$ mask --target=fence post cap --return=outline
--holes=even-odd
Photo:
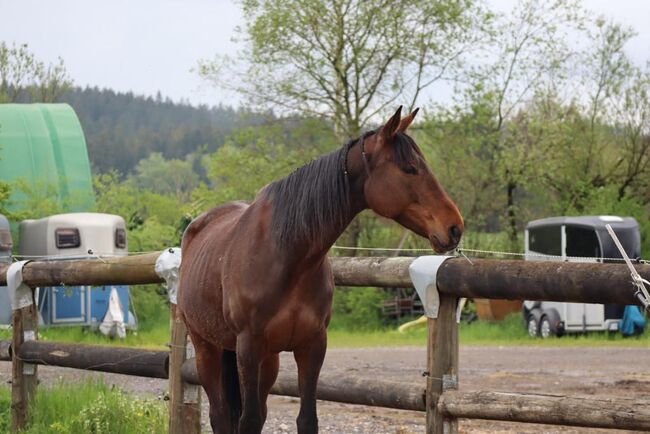
[[[155,263],[155,271],[158,276],[165,280],[170,301],[173,305],[177,303],[177,293],[180,267],[182,260],[182,253],[181,248],[175,247],[166,249],[160,254]]]
[[[17,310],[33,304],[32,289],[24,283],[22,274],[23,268],[29,261],[30,260],[19,261],[11,264],[6,272],[8,292],[11,302],[12,310]]]
[[[409,267],[409,274],[418,295],[423,305],[425,311],[425,315],[429,318],[437,318],[440,301],[436,282],[438,270],[442,263],[453,256],[434,255],[424,256],[419,257],[412,262]]]

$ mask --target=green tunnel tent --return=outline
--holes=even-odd
[[[89,161],[85,137],[78,118],[72,107],[67,104],[0,104],[0,180],[14,184],[23,183],[27,190],[34,192],[33,197],[55,198],[62,211],[87,211],[94,207],[94,195]],[[9,210],[20,211],[28,206],[25,193],[14,187]]]

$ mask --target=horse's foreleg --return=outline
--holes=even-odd
[[[260,390],[260,367],[265,355],[264,352],[264,343],[262,339],[249,333],[245,332],[237,336],[237,362],[239,374],[240,388],[242,400],[242,414],[239,423],[239,434],[260,434],[264,421]]]
[[[279,354],[270,354],[263,360],[260,371],[260,397],[262,408],[262,413],[263,421],[265,421],[267,416],[267,398],[274,383],[277,378],[279,369]]]
[[[326,352],[327,339],[325,329],[318,336],[303,347],[294,351],[294,355],[298,368],[299,391],[301,400],[299,414],[297,420],[297,428],[299,434],[312,434],[318,432],[318,423],[316,407],[316,393],[318,378]]]
[[[224,393],[221,379],[223,366],[222,364],[223,350],[204,341],[199,336],[193,336],[192,339],[196,353],[196,366],[200,382],[208,397],[210,422],[213,432],[219,434],[231,434],[236,432],[236,427],[238,416],[233,419],[232,414],[232,409],[228,400]]]

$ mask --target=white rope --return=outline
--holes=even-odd
[[[549,260],[557,260],[564,261],[568,260],[579,261],[591,261],[595,262],[610,261],[624,262],[624,258],[596,257],[566,256],[535,253],[530,253],[510,252],[493,250],[475,249],[469,249],[460,247],[455,250],[457,254],[468,259],[465,253],[471,253],[484,255],[503,256],[512,256],[524,258],[537,258]],[[373,247],[356,247],[340,246],[334,245],[331,249],[343,250],[366,251],[393,251],[416,252],[431,252],[431,249],[423,248],[395,248]],[[648,260],[639,259],[638,263],[647,264]]]
[[[635,295],[642,303],[646,309],[650,309],[650,295],[645,287],[645,284],[650,285],[649,281],[642,278],[632,264],[628,256],[611,226],[607,223],[606,228],[623,257],[632,277],[632,282],[637,288]]]

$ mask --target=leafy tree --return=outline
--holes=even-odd
[[[153,192],[164,195],[168,194],[175,195],[178,201],[183,201],[198,184],[199,178],[193,169],[193,155],[188,155],[185,160],[173,159],[169,160],[165,160],[161,153],[154,152],[146,158],[139,161],[135,169],[134,180],[138,187],[150,190]]]
[[[64,63],[60,57],[55,64],[46,64],[35,57],[26,44],[17,45],[13,43],[10,47],[5,41],[0,41],[0,103],[21,102],[55,102],[71,86],[72,82],[66,71]]]
[[[382,0],[296,0],[288,2],[283,0],[241,0],[245,22],[242,36],[247,45],[243,55],[247,62],[243,72],[234,71],[228,58],[200,62],[199,71],[202,76],[246,95],[256,104],[309,115],[324,115],[331,119],[339,140],[358,136],[362,129],[387,107],[394,107],[399,101],[413,107],[424,89],[444,78],[455,77],[463,56],[481,40],[482,27],[490,18],[477,1],[470,0],[445,0],[430,2],[407,0],[398,3]]]

